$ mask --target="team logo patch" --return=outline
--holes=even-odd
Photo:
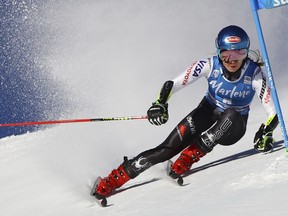
[[[189,115],[186,119],[189,125],[191,133],[192,134],[196,133],[196,128],[192,117],[190,116]]]
[[[218,77],[220,72],[218,71],[220,70],[215,70],[213,71],[211,76],[214,78],[217,78]]]
[[[143,156],[141,157],[136,161],[135,161],[131,164],[138,170],[140,170],[146,167],[148,163],[146,158],[144,158]]]
[[[271,96],[271,90],[269,86],[267,89],[267,93],[264,99],[264,101],[266,104],[270,102]]]
[[[244,79],[244,84],[251,84],[252,80],[251,82],[251,77],[247,76],[245,76]]]
[[[181,124],[177,126],[177,131],[181,141],[182,141],[187,128],[185,127],[187,126],[185,126]]]

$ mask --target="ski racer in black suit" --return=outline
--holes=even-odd
[[[267,113],[268,117],[266,123],[261,125],[254,139],[254,148],[259,151],[267,152],[272,150],[273,144],[273,140],[272,133],[278,124],[278,119],[272,99],[270,90],[265,75],[261,69],[262,63],[259,53],[252,51],[249,52],[250,41],[246,32],[242,28],[232,25],[224,28],[220,31],[215,41],[217,51],[217,55],[204,59],[195,62],[185,71],[173,80],[166,81],[163,86],[157,99],[147,112],[148,118],[151,124],[158,125],[166,123],[168,119],[168,100],[173,94],[202,77],[206,78],[208,83],[208,89],[203,99],[198,106],[194,109],[177,125],[164,142],[152,149],[142,152],[137,156],[129,160],[124,156],[124,161],[118,168],[113,170],[109,175],[101,180],[95,189],[94,195],[109,196],[111,192],[120,187],[129,180],[134,178],[150,167],[158,163],[168,160],[181,152],[180,156],[172,165],[169,175],[173,178],[177,178],[191,168],[192,164],[200,160],[201,157],[212,151],[217,144],[224,145],[232,145],[240,140],[246,132],[246,126],[251,102],[255,93],[258,97]]]

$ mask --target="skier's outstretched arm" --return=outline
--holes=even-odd
[[[168,121],[169,117],[168,110],[168,101],[171,96],[174,82],[169,80],[165,82],[162,88],[156,101],[152,103],[152,106],[148,109],[147,114],[149,122],[154,125],[160,125],[164,124]]]
[[[206,58],[208,59],[203,59],[195,62],[182,73],[174,79],[166,81],[163,85],[156,101],[152,103],[152,106],[148,109],[147,114],[149,122],[154,125],[160,125],[164,124],[168,121],[169,117],[168,112],[168,101],[172,95],[174,93],[180,90],[202,77],[207,77],[211,70],[211,66],[213,63],[211,58]]]

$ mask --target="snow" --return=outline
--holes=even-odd
[[[238,143],[230,147],[218,146],[198,162],[184,179],[185,186],[179,187],[165,175],[165,164],[158,164],[127,183],[113,196],[108,198],[109,208],[100,208],[90,195],[90,188],[98,175],[105,176],[122,162],[124,156],[132,157],[144,150],[158,145],[184,116],[199,103],[205,92],[206,86],[205,81],[200,81],[174,95],[170,100],[169,107],[170,119],[168,123],[160,127],[150,125],[146,120],[61,124],[47,129],[21,135],[5,137],[0,140],[0,215],[10,216],[23,215],[37,216],[62,215],[77,216],[104,215],[171,215],[248,216],[252,215],[271,216],[285,216],[288,175],[288,165],[280,127],[275,130],[275,150],[270,154],[255,153],[252,142],[255,133],[262,122],[266,120],[265,112],[256,98],[252,104],[247,133]],[[75,101],[74,112],[67,118],[107,117],[144,114],[157,95],[164,81],[175,77],[195,60],[214,54],[214,39],[219,29],[230,24],[236,24],[245,28],[251,37],[252,49],[259,49],[255,27],[252,23],[249,1],[238,1],[224,0],[216,4],[213,0],[197,1],[150,1],[146,0],[98,1],[88,1],[48,2],[44,10],[36,14],[46,18],[47,36],[43,39],[48,40],[53,34],[53,43],[42,44],[47,54],[41,57],[41,64],[48,66],[55,79],[62,80],[69,95]],[[286,72],[288,65],[286,60],[288,53],[287,42],[281,40],[287,33],[287,6],[271,10],[264,10],[259,12],[272,68],[285,122],[288,117],[287,110],[288,106],[286,85],[288,76]]]

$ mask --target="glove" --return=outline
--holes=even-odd
[[[168,103],[164,104],[160,103],[157,99],[157,101],[153,103],[151,107],[148,109],[147,114],[149,122],[154,125],[158,125],[158,126],[166,123],[167,122],[169,117],[168,112]]]
[[[254,149],[261,152],[270,152],[273,150],[273,146],[274,140],[272,136],[273,135],[273,131],[265,131],[265,124],[262,123],[259,129],[256,133],[254,139]]]

